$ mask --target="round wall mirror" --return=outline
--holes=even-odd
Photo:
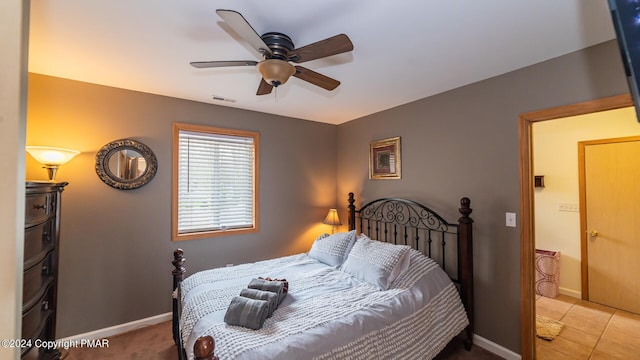
[[[96,172],[99,178],[106,184],[117,189],[127,190],[139,188],[152,180],[156,173],[157,169],[157,160],[155,155],[151,149],[144,144],[132,139],[119,139],[111,142],[102,147],[98,152],[96,156]]]

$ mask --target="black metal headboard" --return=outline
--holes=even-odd
[[[465,342],[465,347],[470,348],[472,343],[473,325],[473,274],[472,225],[473,221],[469,216],[472,211],[469,198],[464,197],[460,201],[459,212],[461,216],[456,223],[447,222],[444,218],[426,206],[411,200],[396,198],[384,198],[371,201],[356,211],[354,193],[349,193],[349,230],[354,230],[376,240],[397,244],[407,245],[417,250],[436,261],[451,278],[455,282],[459,284],[461,298],[469,317],[470,324],[467,330],[467,338]],[[451,265],[455,266],[452,271]]]

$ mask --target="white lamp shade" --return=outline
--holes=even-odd
[[[27,146],[26,150],[35,160],[44,165],[51,166],[59,166],[64,164],[80,153],[79,151],[67,149],[50,147],[36,146]]]
[[[334,226],[338,225],[342,225],[338,217],[338,214],[336,209],[330,209],[326,217],[323,222],[325,224]]]

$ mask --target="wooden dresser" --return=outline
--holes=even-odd
[[[59,359],[60,353],[56,350],[46,351],[36,346],[39,341],[55,340],[57,293],[58,261],[58,251],[60,232],[61,193],[67,184],[66,182],[26,182],[25,221],[23,293],[22,322],[22,340],[24,344],[21,355],[22,359]]]

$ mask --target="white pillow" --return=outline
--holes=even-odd
[[[361,280],[369,282],[382,290],[388,289],[395,279],[405,272],[409,266],[410,256],[409,247],[404,245],[397,245],[369,239],[366,235],[359,235],[346,260],[341,266],[341,270],[352,275]]]
[[[309,256],[330,266],[340,266],[345,260],[355,241],[356,235],[354,230],[347,232],[340,232],[332,235],[324,234],[319,236],[314,242],[308,254]]]

